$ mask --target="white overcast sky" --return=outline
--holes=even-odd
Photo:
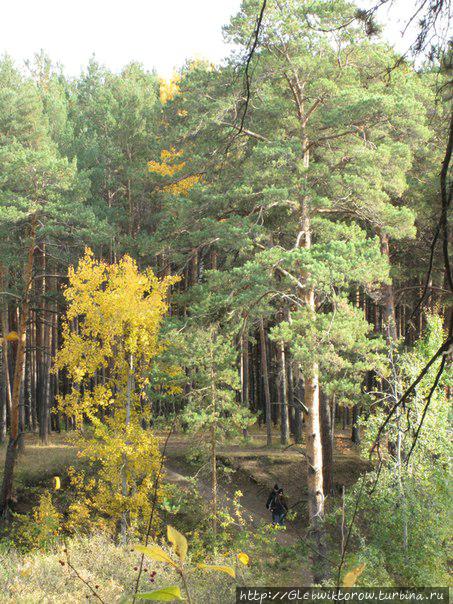
[[[17,0],[5,2],[2,7],[0,22],[0,55],[9,54],[20,66],[42,48],[53,61],[61,63],[69,75],[78,75],[93,54],[99,62],[116,71],[129,62],[138,61],[149,69],[155,68],[160,75],[167,77],[188,58],[204,58],[218,63],[229,51],[223,40],[221,28],[239,8],[242,0],[75,0]],[[382,9],[379,15],[380,20],[386,24],[386,36],[401,50],[405,50],[400,38],[403,20],[408,14],[408,9],[413,3],[409,0],[399,0],[389,19],[386,9]],[[369,0],[360,0],[360,6],[369,5]]]

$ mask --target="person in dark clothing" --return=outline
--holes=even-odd
[[[272,510],[272,519],[274,525],[284,526],[285,518],[288,512],[288,504],[286,498],[283,493],[283,489],[279,488],[275,497],[273,501]]]
[[[275,498],[278,492],[279,488],[278,484],[275,484],[272,491],[271,491],[269,495],[266,503],[266,507],[268,510],[272,510],[272,505]]]

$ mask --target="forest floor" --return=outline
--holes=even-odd
[[[240,490],[242,494],[240,501],[244,509],[253,518],[252,522],[270,521],[270,514],[265,506],[268,495],[274,484],[278,483],[284,489],[291,511],[297,512],[296,520],[288,523],[288,532],[286,538],[283,533],[279,540],[283,543],[294,542],[306,526],[306,509],[307,503],[306,476],[307,470],[303,443],[299,445],[293,444],[288,448],[276,443],[270,448],[266,448],[266,431],[255,428],[250,432],[248,438],[219,448],[218,457],[220,463],[219,484],[221,501],[231,501],[236,491]],[[170,439],[167,448],[167,477],[169,481],[182,485],[195,476],[200,493],[206,498],[210,497],[209,465],[204,468],[190,462],[193,444],[197,445],[197,440],[184,434],[174,434]],[[350,441],[350,430],[339,430],[335,437],[334,464],[334,483],[336,492],[340,494],[342,486],[350,487],[368,467],[367,462],[360,457],[360,448]]]
[[[283,487],[293,513],[285,528],[274,533],[272,538],[281,546],[286,547],[291,560],[299,540],[307,542],[306,495],[306,463],[303,444],[284,447],[277,441],[278,433],[271,449],[266,447],[265,431],[252,428],[247,439],[238,439],[235,443],[219,447],[218,455],[219,495],[219,506],[234,515],[236,509],[233,502],[236,491],[240,491],[241,515],[249,532],[267,531],[271,520],[270,513],[265,506],[268,495],[275,482]],[[25,450],[20,454],[17,466],[15,511],[24,514],[29,514],[38,501],[41,493],[52,488],[53,476],[60,476],[64,490],[69,466],[78,464],[77,448],[70,433],[52,434],[48,445],[41,445],[37,435],[27,434],[25,438]],[[199,495],[205,502],[208,510],[211,497],[209,463],[202,465],[199,459],[199,439],[183,433],[174,433],[168,440],[165,481],[186,490],[195,484]],[[367,468],[367,464],[360,456],[360,448],[350,441],[350,431],[338,430],[335,439],[334,464],[334,479],[336,492],[340,494],[342,485],[349,488]],[[313,580],[308,556],[306,563],[298,563],[295,577],[293,567],[278,567],[278,581],[282,584],[293,584],[301,581],[305,585],[311,585]],[[326,503],[328,510],[339,504],[334,497],[328,497]],[[157,432],[162,447],[166,436],[165,429]],[[0,468],[3,464],[6,446],[0,447]],[[273,553],[265,563],[273,559]],[[275,556],[283,555],[276,550]]]
[[[283,487],[292,511],[297,512],[295,520],[288,522],[288,529],[277,538],[283,544],[293,544],[306,528],[306,463],[303,444],[286,448],[276,442],[271,449],[267,448],[265,431],[255,428],[250,431],[248,438],[220,447],[218,452],[219,468],[219,501],[221,505],[231,506],[235,492],[241,490],[240,502],[251,524],[269,522],[270,514],[265,507],[267,497],[275,482]],[[52,487],[52,480],[57,474],[64,479],[68,467],[77,463],[77,449],[68,433],[57,434],[53,433],[47,446],[40,444],[38,436],[30,433],[25,436],[25,451],[19,455],[16,474],[17,496],[16,511],[26,514],[35,504],[39,493]],[[210,487],[209,466],[201,467],[191,461],[197,439],[182,433],[175,433],[170,438],[167,449],[166,472],[167,480],[184,488],[192,479],[196,482],[200,495],[208,501],[211,494]],[[362,472],[366,470],[368,464],[360,456],[360,449],[350,441],[350,430],[338,430],[335,439],[334,462],[334,480],[336,493],[340,492],[342,486],[348,487],[355,483]],[[0,467],[4,466],[5,445],[0,447]],[[158,431],[158,435],[163,442],[166,431]]]
[[[37,434],[26,433],[24,440],[24,451],[20,453],[17,461],[15,479],[17,501],[14,510],[21,513],[27,513],[37,502],[39,494],[46,489],[51,489],[53,485],[53,476],[65,476],[68,467],[77,463],[77,450],[68,433],[52,433],[46,446],[41,443]],[[0,445],[0,467],[2,476],[6,449],[6,445]]]

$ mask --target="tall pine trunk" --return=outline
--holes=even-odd
[[[307,371],[305,378],[305,405],[307,410],[306,433],[306,452],[308,464],[308,474],[307,478],[308,494],[309,521],[315,533],[319,533],[319,527],[324,514],[323,462],[322,454],[321,423],[319,409],[319,369],[317,361],[313,361]],[[304,233],[304,248],[311,249],[311,227],[308,209],[304,202],[302,213],[302,229]],[[305,296],[305,303],[313,315],[316,313],[314,288],[309,288]]]
[[[1,394],[0,427],[0,442],[5,442],[7,434],[7,425],[8,419],[11,415],[12,399],[9,364],[8,343],[5,339],[2,346],[1,382]],[[0,323],[1,321],[0,330],[4,338],[9,332],[8,307],[6,301],[1,305]],[[6,269],[0,264],[0,287],[3,291],[7,289]]]
[[[52,332],[50,314],[48,311],[48,303],[46,298],[49,282],[46,276],[47,265],[46,250],[45,242],[43,243],[41,254],[41,269],[42,273],[41,280],[41,320],[40,324],[42,352],[41,351],[40,382],[39,433],[40,439],[43,444],[47,444],[49,435],[50,399],[50,365]]]
[[[315,359],[306,369],[305,380],[305,404],[307,411],[307,418],[305,426],[305,440],[307,463],[307,479],[308,501],[309,525],[315,542],[316,552],[314,559],[314,572],[315,580],[321,580],[324,576],[323,562],[324,540],[324,529],[323,525],[324,513],[323,455],[321,433],[319,378],[319,366]],[[301,225],[304,238],[304,248],[311,249],[311,228],[309,211],[305,200],[302,205],[302,216]],[[304,297],[305,303],[314,318],[316,312],[314,287],[308,287]],[[304,163],[308,168],[308,148],[304,153]],[[305,140],[304,145],[308,144]]]
[[[328,397],[327,397],[323,391],[320,395],[320,408],[322,444],[323,466],[323,478],[324,492],[327,494],[333,494],[334,487],[333,478],[333,453],[332,430],[332,422],[331,411]]]
[[[213,349],[213,335],[211,332],[210,360],[211,368],[211,399],[213,410],[213,421],[211,427],[211,470],[212,474],[211,478],[212,496],[212,522],[213,544],[214,553],[216,552],[217,540],[218,509],[217,494],[218,489],[217,480],[217,421],[216,417],[217,411],[217,394],[215,364]]]
[[[243,407],[248,408],[250,407],[250,393],[249,370],[249,352],[248,331],[245,325],[241,339],[241,400]],[[243,428],[243,436],[248,436],[248,432],[247,428]]]
[[[259,325],[260,337],[261,361],[261,369],[265,401],[266,428],[267,436],[267,446],[272,446],[271,403],[269,381],[268,369],[267,352],[264,325],[263,319],[260,319]]]
[[[9,505],[12,499],[13,491],[14,474],[17,458],[19,439],[19,411],[21,387],[24,376],[24,363],[26,346],[27,326],[27,322],[29,314],[29,299],[32,286],[34,252],[36,232],[36,216],[33,216],[31,227],[30,238],[27,261],[24,270],[24,291],[18,328],[18,339],[13,382],[11,416],[10,436],[6,453],[0,505],[2,517],[6,517],[8,513]]]
[[[278,345],[279,347],[279,357],[280,361],[279,374],[280,409],[281,431],[281,444],[286,445],[289,443],[289,419],[288,408],[287,385],[285,350],[284,342],[280,341]]]
[[[396,342],[397,338],[396,318],[394,292],[392,283],[391,282],[382,286],[382,305],[384,328],[385,328],[387,340],[392,342]],[[379,232],[381,252],[387,259],[390,266],[390,257],[389,238],[387,234],[381,231]]]

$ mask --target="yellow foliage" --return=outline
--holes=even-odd
[[[183,151],[177,151],[173,148],[170,150],[163,150],[161,153],[161,163],[153,161],[148,161],[148,171],[154,173],[164,176],[172,176],[182,170],[186,164],[184,161],[175,164],[175,160],[183,155]]]
[[[229,575],[234,578],[236,577],[235,571],[232,567],[228,566],[209,565],[202,563],[198,563],[198,568],[205,570],[214,570],[216,571],[225,573]]]
[[[127,513],[131,526],[150,510],[149,494],[153,485],[160,458],[157,440],[153,433],[142,429],[143,412],[141,403],[151,363],[162,348],[158,337],[163,317],[167,309],[167,290],[177,279],[170,276],[160,281],[150,269],[141,272],[130,256],[124,256],[118,263],[110,264],[96,260],[88,249],[76,268],[69,269],[69,284],[64,293],[68,306],[63,326],[63,344],[55,360],[55,369],[66,370],[73,383],[70,393],[57,399],[58,410],[75,418],[78,426],[82,427],[85,417],[90,420],[91,429],[80,436],[80,456],[90,461],[96,469],[96,481],[72,474],[72,484],[81,494],[79,501],[70,511],[71,525],[76,526],[81,517],[86,519],[94,511],[111,520],[112,527]],[[108,373],[108,380],[93,386],[92,377]]]
[[[136,545],[135,550],[145,555],[149,558],[156,561],[163,562],[167,563],[174,567],[178,566],[172,559],[163,549],[158,546],[144,546]]]
[[[186,558],[188,547],[187,538],[174,528],[169,525],[167,527],[167,536],[168,540],[172,545],[175,552],[179,557],[182,563]]]
[[[16,331],[11,331],[6,335],[5,340],[9,342],[18,341],[19,339],[19,337]]]
[[[199,173],[195,175],[190,175],[182,179],[176,183],[164,186],[162,190],[173,195],[187,196],[189,192],[195,185],[201,181],[202,177]]]
[[[249,557],[246,553],[242,552],[238,554],[237,557],[242,564],[244,565],[248,565],[249,563]]]
[[[180,92],[179,85],[181,78],[179,74],[173,74],[173,76],[168,80],[161,78],[159,82],[160,84],[160,100],[163,105],[174,98]]]
[[[40,495],[39,504],[33,508],[32,517],[18,514],[15,514],[17,524],[14,531],[14,541],[19,545],[27,548],[32,548],[45,549],[54,544],[57,540],[60,530],[60,524],[62,517],[53,504],[51,492],[47,491]]]
[[[366,565],[367,564],[363,563],[358,566],[349,572],[344,576],[343,583],[343,587],[351,587],[355,586],[357,580],[362,573],[366,566]]]
[[[148,171],[163,176],[173,176],[178,173],[186,166],[186,162],[182,161],[175,161],[183,155],[183,151],[176,151],[173,147],[169,150],[163,150],[161,153],[161,162],[152,161],[148,162]],[[175,182],[163,186],[162,191],[175,195],[187,196],[188,192],[199,182],[203,179],[201,174],[194,174],[181,177]]]

